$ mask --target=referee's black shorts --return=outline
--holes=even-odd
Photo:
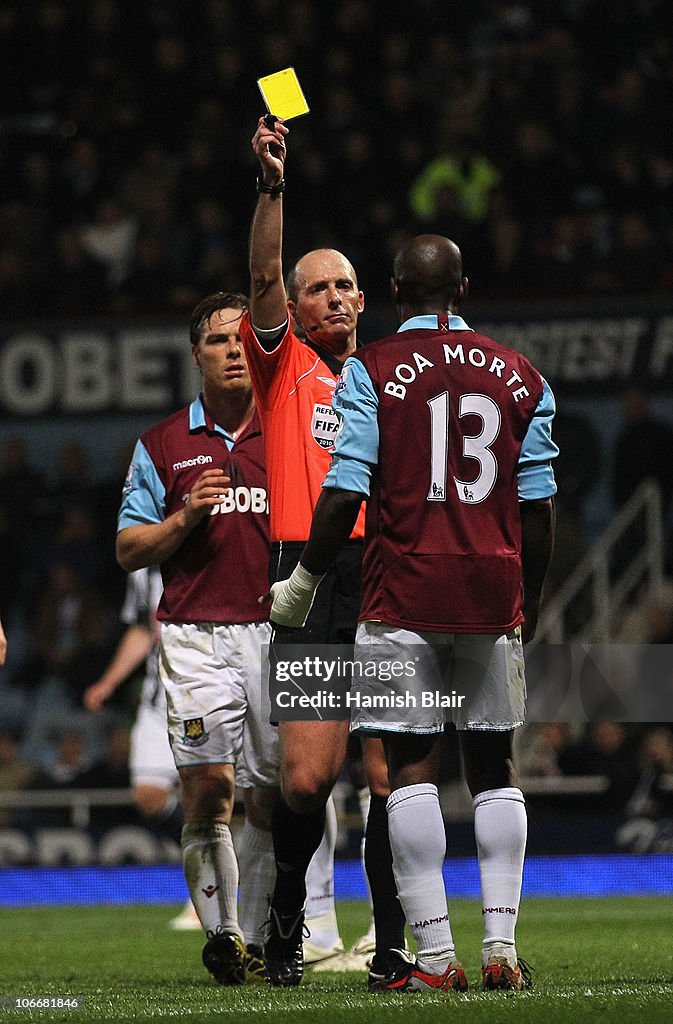
[[[332,568],[319,585],[311,611],[304,627],[299,630],[274,630],[274,643],[341,644],[354,644],[360,601],[360,586],[362,565],[363,545],[362,540],[349,540],[341,550]],[[301,542],[277,542],[272,545],[270,568],[270,584],[289,577],[298,563],[305,544]]]

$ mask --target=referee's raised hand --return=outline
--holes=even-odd
[[[268,115],[259,119],[258,125],[252,140],[253,149],[260,164],[262,181],[267,186],[275,186],[284,178],[284,168],[286,153],[285,139],[290,131],[281,119],[275,119],[273,127],[269,127],[271,120]]]

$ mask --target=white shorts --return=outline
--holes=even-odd
[[[130,749],[129,766],[132,786],[151,785],[170,791],[178,786],[179,777],[172,754],[168,736],[166,701],[162,690],[157,702],[152,704],[141,702],[130,735]]]
[[[270,724],[270,705],[267,682],[262,680],[261,657],[263,644],[269,644],[271,630],[268,623],[225,625],[208,623],[186,624],[161,623],[159,675],[166,690],[168,714],[168,732],[176,767],[220,763],[230,763],[236,767],[236,783],[242,787],[278,785],[280,756],[277,729]]]
[[[350,699],[351,713],[351,730],[360,734],[388,732],[427,734],[443,732],[445,722],[453,722],[458,730],[507,731],[524,724],[526,695],[523,652],[519,627],[506,635],[484,634],[452,634],[433,632],[415,632],[369,620],[358,625],[355,644],[355,661],[363,666],[372,665],[377,668],[367,676],[365,667],[353,680]]]

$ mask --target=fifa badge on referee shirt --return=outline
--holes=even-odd
[[[339,426],[339,421],[331,406],[318,403],[314,405],[311,428],[314,439],[321,448],[326,449],[332,448]]]

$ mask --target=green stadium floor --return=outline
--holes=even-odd
[[[468,900],[450,900],[453,931],[472,989],[466,994],[368,995],[364,973],[307,975],[299,989],[277,990],[260,984],[225,989],[214,984],[200,964],[202,937],[195,932],[175,933],[166,924],[179,907],[134,905],[0,909],[0,989],[3,1020],[91,1022],[184,1020],[190,1022],[325,1022],[329,1024],[442,1022],[444,1018],[476,1024],[515,1021],[519,1024],[619,1024],[633,1021],[660,1024],[673,1020],[673,901],[669,898],[529,899],[523,902],[518,934],[518,952],[534,966],[534,989],[523,993],[484,993],[479,990],[481,921],[478,903]],[[344,942],[350,943],[367,928],[368,913],[365,901],[339,902],[338,911]],[[13,1009],[16,999],[60,1000],[79,999],[78,1009],[57,1008]]]

